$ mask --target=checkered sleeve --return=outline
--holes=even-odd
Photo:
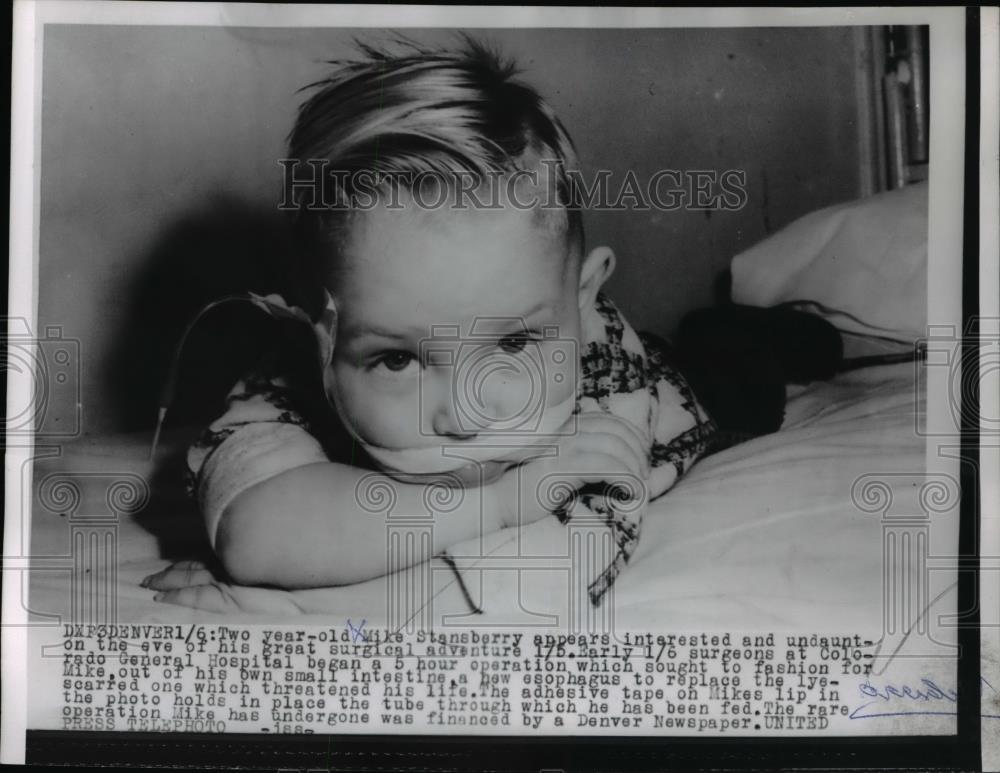
[[[294,393],[285,377],[276,373],[265,361],[235,385],[228,395],[224,413],[205,430],[189,449],[187,455],[187,490],[197,502],[205,523],[210,543],[214,546],[219,522],[226,507],[242,492],[254,485],[289,470],[312,463],[329,461],[324,449],[295,405]]]
[[[665,341],[646,333],[639,333],[647,354],[646,366],[648,387],[655,398],[658,410],[653,428],[651,458],[654,472],[656,496],[666,492],[701,457],[707,453],[719,429],[700,403],[686,379],[672,361],[670,347]]]

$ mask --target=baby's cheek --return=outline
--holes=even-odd
[[[341,419],[349,423],[356,433],[367,441],[379,446],[398,447],[410,445],[409,440],[419,434],[419,395],[415,385],[411,390],[407,384],[381,384],[373,377],[366,378],[361,372],[349,372],[337,377]]]

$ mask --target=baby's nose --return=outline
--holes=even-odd
[[[455,398],[454,379],[452,370],[443,368],[436,371],[432,368],[424,375],[421,398],[424,403],[425,416],[429,414],[431,429],[435,435],[458,441],[474,439],[478,433],[477,428],[468,426],[468,422],[462,421],[460,417],[460,409]]]
[[[468,422],[464,422],[459,419],[457,408],[450,392],[440,401],[439,405],[432,418],[432,429],[436,435],[459,441],[474,439],[478,434],[478,428],[468,426]]]

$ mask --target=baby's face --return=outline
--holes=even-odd
[[[371,445],[391,450],[450,445],[504,433],[531,432],[546,409],[564,405],[575,396],[579,355],[575,347],[580,335],[579,261],[571,256],[564,233],[541,222],[535,212],[516,208],[420,211],[410,202],[400,209],[379,208],[353,216],[332,291],[339,312],[333,378],[339,412],[355,434]]]

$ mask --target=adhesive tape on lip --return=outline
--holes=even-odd
[[[467,468],[469,473],[485,473],[488,480],[529,456],[535,447],[558,440],[556,433],[572,415],[576,405],[575,394],[565,400],[545,410],[538,427],[524,433],[484,433],[471,440],[439,443],[412,448],[390,449],[374,445],[359,437],[339,409],[342,423],[377,464],[388,474],[402,477],[450,473]]]

